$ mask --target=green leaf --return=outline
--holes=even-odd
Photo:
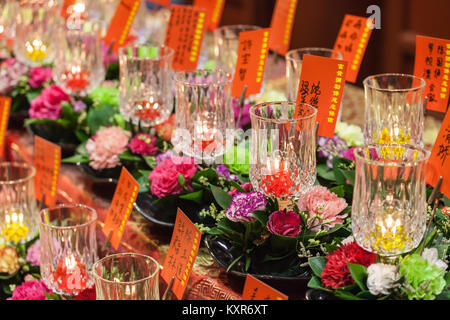
[[[362,291],[367,291],[367,288],[365,284],[368,275],[367,273],[367,269],[365,266],[357,264],[347,263],[348,266],[352,277],[358,286]]]
[[[326,180],[328,180],[335,181],[336,179],[334,172],[328,168],[325,164],[318,164],[316,168],[318,176]]]
[[[313,276],[308,283],[307,286],[310,288],[316,289],[328,292],[332,292],[332,290],[327,289],[322,286],[321,281],[319,277]]]
[[[253,211],[252,213],[259,222],[264,226],[266,226],[268,221],[268,216],[266,212],[261,210],[262,211]]]
[[[230,182],[229,180],[230,185],[231,185],[237,189],[237,191],[242,192],[247,192],[235,181],[231,180]]]
[[[211,190],[214,197],[217,202],[222,208],[223,209],[227,209],[229,206],[232,200],[232,198],[228,193],[224,191],[220,188],[213,185],[210,185]]]
[[[178,179],[177,177],[178,181],[179,185],[181,185],[184,189],[185,187],[185,180],[184,176],[180,173],[178,173]]]
[[[34,91],[29,91],[25,94],[27,99],[29,103],[40,95],[40,91],[36,91],[32,90]]]
[[[449,198],[444,195],[444,202],[445,206],[450,206],[450,198]]]
[[[334,293],[337,297],[347,300],[365,300],[362,298],[360,298],[350,292],[340,289],[336,289]]]
[[[316,276],[320,278],[323,270],[325,267],[326,261],[325,257],[321,256],[317,257],[314,257],[308,258],[308,262],[313,272]]]
[[[154,156],[143,156],[145,162],[149,167],[153,169],[157,166],[156,161]]]
[[[344,185],[339,185],[341,186],[337,186],[329,189],[330,191],[334,193],[339,197],[344,197],[345,193]]]
[[[367,300],[372,300],[376,299],[376,296],[372,295],[370,292],[365,290],[366,291],[362,291],[356,294],[357,297]]]
[[[200,190],[195,192],[184,194],[179,196],[179,198],[188,200],[193,201],[199,204],[202,204],[203,192],[203,190]]]
[[[198,182],[199,178],[202,177],[206,177],[209,182],[211,182],[215,179],[217,174],[216,173],[213,169],[209,168],[207,168],[207,169],[199,171],[193,176],[192,180]]]
[[[63,163],[85,163],[89,162],[89,159],[85,156],[80,154],[76,154],[76,155],[66,158],[65,158],[60,161]]]
[[[77,130],[74,132],[76,136],[79,140],[79,141],[83,143],[87,141],[89,138],[83,131]]]
[[[87,116],[87,122],[91,135],[95,135],[95,134],[100,127],[105,127],[111,124],[111,119],[117,112],[116,108],[112,106],[108,105],[101,105],[101,106],[94,108],[90,110]]]
[[[119,155],[119,157],[121,160],[134,161],[139,161],[142,159],[138,156],[134,155],[128,150],[125,151]]]

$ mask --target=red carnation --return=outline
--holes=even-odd
[[[354,284],[355,283],[350,273],[347,263],[358,264],[363,265],[367,267],[375,261],[376,255],[365,250],[358,246],[355,241],[341,246],[335,251],[326,256],[327,261],[325,267],[322,272],[321,277],[323,286],[328,289],[336,289]]]
[[[94,285],[92,288],[88,288],[80,292],[74,299],[75,300],[96,300],[96,290]]]

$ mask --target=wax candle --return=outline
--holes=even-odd
[[[68,255],[60,259],[58,265],[55,270],[54,275],[54,282],[59,290],[63,291],[67,294],[74,295],[79,293],[87,288],[87,284],[88,278],[85,264],[72,254],[68,254]]]
[[[41,61],[46,58],[48,54],[47,49],[48,51],[48,44],[47,44],[42,41],[38,39],[36,39],[32,41],[28,41],[25,43],[27,54],[27,56],[33,61]]]
[[[375,223],[375,229],[371,235],[374,239],[373,247],[380,253],[398,252],[402,250],[410,241],[407,234],[404,229],[401,220],[398,216],[401,215],[401,210],[387,207],[382,209],[382,213],[377,215],[378,218]]]
[[[16,243],[24,239],[26,239],[29,229],[24,223],[24,218],[23,213],[14,211],[11,213],[5,213],[5,224],[2,231],[2,236],[5,237],[6,241],[10,241]]]
[[[65,82],[67,88],[68,88],[74,92],[84,90],[89,84],[90,83],[89,78],[91,74],[88,70],[84,70],[81,66],[77,65],[76,65],[74,66],[73,66],[62,74],[62,81]]]

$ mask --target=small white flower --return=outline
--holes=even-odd
[[[338,122],[336,126],[336,133],[346,141],[349,146],[356,146],[363,145],[364,143],[364,136],[362,131],[360,127],[356,125],[348,124],[344,122]]]
[[[397,266],[378,263],[376,263],[369,266],[367,270],[368,274],[367,282],[367,286],[371,294],[376,295],[382,294],[386,295],[389,294],[389,291],[393,286],[396,281],[400,279],[400,275],[397,270]]]
[[[341,245],[344,245],[350,243],[354,241],[354,239],[352,235],[349,236],[343,240],[341,241]]]
[[[444,272],[447,268],[447,264],[443,261],[439,259],[438,258],[438,250],[435,248],[425,248],[422,254],[422,257],[428,261],[431,265],[435,265],[439,268],[444,270]]]

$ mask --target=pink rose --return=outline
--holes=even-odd
[[[48,103],[53,104],[53,105],[62,103],[64,101],[68,101],[71,99],[70,98],[61,88],[54,84],[51,85],[43,90],[41,95],[43,96]]]
[[[143,133],[137,133],[131,140],[128,146],[131,150],[132,152],[136,154],[140,154],[149,156],[154,155],[157,153],[158,149],[156,142],[157,140],[155,136],[151,137],[149,134]]]
[[[281,235],[291,237],[296,237],[301,231],[301,220],[299,215],[293,211],[286,212],[282,210],[271,213],[269,217],[267,224],[267,229],[273,234]]]
[[[30,105],[29,114],[30,118],[37,119],[48,119],[55,120],[59,118],[61,114],[61,104],[52,104],[45,100],[45,98],[41,95],[32,100]]]
[[[86,144],[86,149],[89,154],[90,166],[97,170],[108,168],[113,168],[120,165],[119,155],[125,151],[129,140],[130,132],[122,130],[120,127],[112,126],[110,127],[104,128],[97,131],[95,136],[91,137]]]
[[[181,157],[174,156],[166,159],[162,162],[150,173],[149,178],[151,182],[151,190],[152,194],[160,198],[169,195],[181,193],[183,191],[183,187],[179,184],[178,179],[179,174],[183,175],[186,187],[190,187],[191,180],[197,170],[197,164],[194,163],[193,158]]]
[[[6,300],[47,300],[46,295],[45,297],[45,292],[51,294],[53,291],[49,290],[42,280],[30,280],[24,282],[20,285],[15,288],[13,292],[12,297]]]
[[[320,186],[314,186],[311,190],[302,195],[297,204],[300,211],[305,211],[309,215],[307,223],[308,228],[315,232],[322,230],[328,230],[332,228],[337,224],[342,224],[347,215],[347,214],[339,215],[347,206],[345,199],[339,197],[335,194],[329,191],[326,187]]]
[[[30,86],[33,88],[37,88],[41,87],[44,83],[52,78],[52,69],[49,67],[36,67],[31,69],[29,75],[30,75],[29,82]]]

